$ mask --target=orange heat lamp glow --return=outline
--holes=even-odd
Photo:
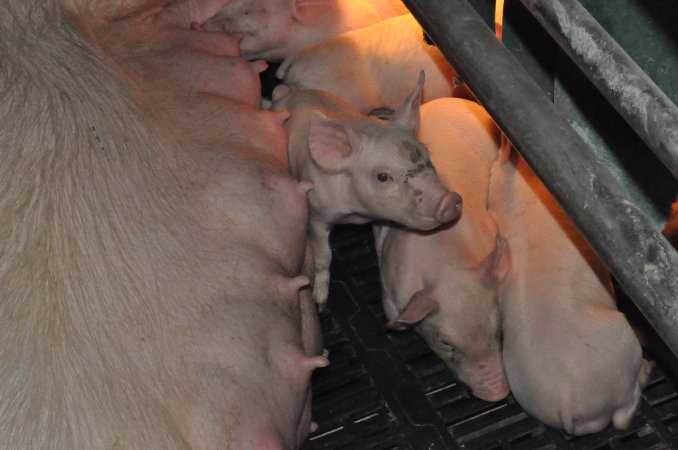
[[[495,26],[495,33],[497,38],[501,41],[503,34],[503,18],[504,4],[504,0],[496,0],[495,7],[495,20],[494,18]]]

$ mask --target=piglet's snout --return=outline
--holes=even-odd
[[[455,192],[446,192],[441,198],[435,210],[435,219],[440,223],[446,223],[456,219],[461,214],[463,201],[461,196]]]
[[[495,402],[500,401],[506,398],[510,393],[510,389],[507,383],[502,381],[497,382],[492,384],[485,385],[472,390],[473,395],[482,400],[490,402]]]
[[[490,402],[494,402],[502,400],[508,396],[510,392],[510,388],[504,371],[503,366],[496,367],[496,366],[489,365],[485,367],[475,370],[471,369],[468,373],[460,373],[460,378],[471,387],[473,395],[482,400]]]

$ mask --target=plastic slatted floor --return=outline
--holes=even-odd
[[[379,276],[370,227],[336,227],[332,237],[333,254],[332,278],[328,308],[321,316],[326,348],[330,351],[330,367],[316,371],[313,382],[314,419],[320,428],[311,435],[302,448],[306,450],[333,449],[380,450],[493,449],[663,449],[678,448],[678,393],[675,385],[655,363],[648,387],[644,390],[642,404],[629,429],[621,431],[609,428],[597,434],[576,438],[544,425],[526,414],[512,397],[495,404],[476,399],[465,386],[457,382],[453,374],[428,348],[415,332],[392,332],[385,327],[386,320],[381,306]]]

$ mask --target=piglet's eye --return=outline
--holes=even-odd
[[[391,178],[389,174],[384,172],[381,172],[377,174],[377,177],[378,181],[382,182],[386,182],[387,181]]]

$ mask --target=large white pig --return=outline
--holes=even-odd
[[[487,113],[476,103],[462,99],[449,98],[436,100],[422,105],[419,138],[426,146],[438,175],[447,188],[459,193],[464,200],[463,212],[456,222],[429,232],[419,232],[392,225],[374,225],[374,231],[382,284],[384,308],[391,328],[400,329],[414,326],[439,357],[471,388],[474,395],[486,401],[497,401],[507,397],[509,389],[502,363],[500,343],[500,320],[497,302],[498,285],[506,268],[505,256],[499,253],[497,226],[487,210],[490,168],[497,155],[499,146],[499,131]]]
[[[300,90],[275,102],[274,109],[288,108],[291,117],[285,124],[289,137],[288,149],[291,172],[297,179],[313,183],[308,196],[310,208],[309,232],[315,263],[314,299],[323,308],[327,299],[331,254],[329,235],[333,225],[343,223],[359,224],[378,219],[391,220],[416,229],[429,230],[455,219],[461,211],[461,199],[459,195],[448,191],[440,182],[430,161],[427,150],[415,137],[415,131],[418,127],[420,98],[424,77],[420,74],[419,82],[411,93],[396,110],[392,122],[388,123],[359,113],[349,104],[339,97],[323,91]]]
[[[329,40],[298,52],[287,58],[275,74],[291,89],[320,89],[340,95],[365,115],[378,108],[395,109],[411,91],[411,80],[415,79],[420,70],[424,70],[427,79],[423,91],[423,101],[427,102],[436,98],[452,96],[455,92],[453,79],[457,74],[436,47],[429,45],[424,41],[422,29],[412,15],[404,14],[361,29],[345,33]]]
[[[307,203],[304,188],[288,174],[285,133],[281,115],[255,109],[260,100],[257,69],[238,57],[237,41],[223,33],[208,33],[190,25],[214,14],[225,2],[85,1],[26,0],[0,3],[0,343],[0,447],[10,449],[189,449],[290,449],[300,446],[310,427],[309,381],[312,370],[328,362],[308,349],[317,347],[313,318],[303,316],[298,290],[309,280],[301,274],[306,239]]]
[[[639,403],[641,391],[647,379],[649,365],[642,357],[641,347],[625,316],[617,311],[609,273],[550,194],[524,161],[506,144],[492,170],[490,186],[489,207],[510,249],[509,271],[500,287],[499,300],[502,319],[504,364],[511,389],[516,399],[525,410],[548,425],[579,435],[600,431],[611,422],[617,428],[627,428]]]
[[[241,33],[243,37],[240,43],[242,54],[246,59],[264,59],[270,61],[280,61],[299,50],[331,38],[339,34],[364,27],[391,17],[406,13],[408,9],[398,0],[230,0],[219,12],[204,23],[206,28],[213,31],[224,31],[228,33]]]

